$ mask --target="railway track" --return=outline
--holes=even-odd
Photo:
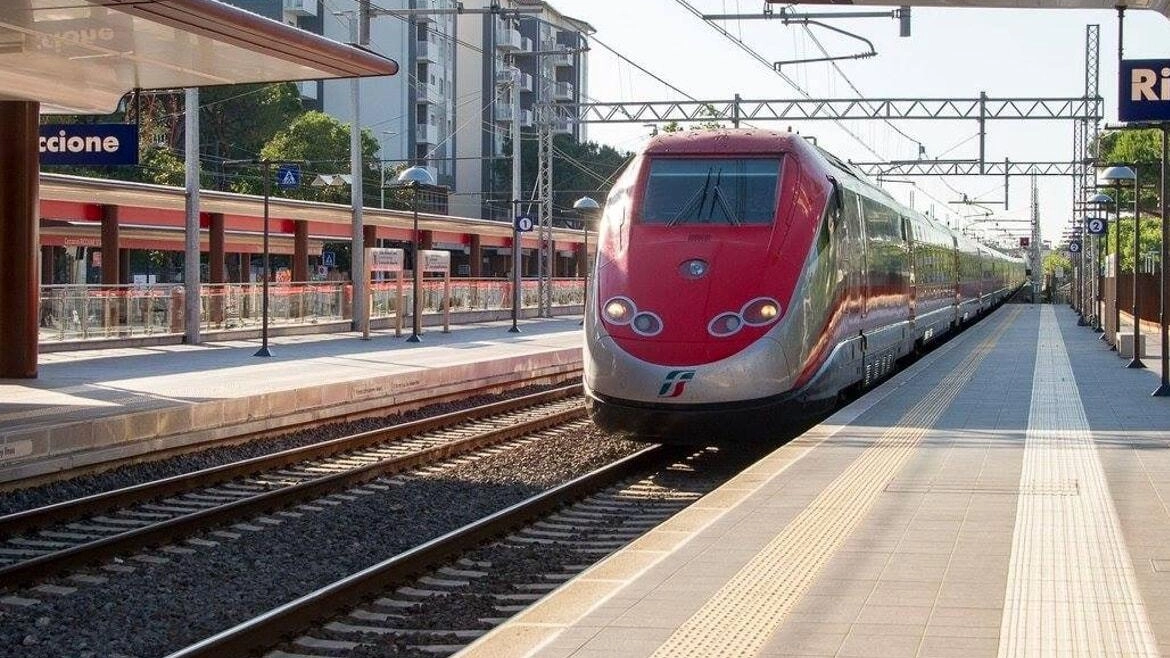
[[[579,384],[320,443],[0,517],[0,581],[5,589],[24,585],[78,565],[90,563],[150,545],[166,543],[210,527],[294,505],[298,501],[316,498],[394,473],[499,443],[584,416]]]
[[[196,644],[172,653],[166,658],[206,658],[225,655],[256,655],[267,649],[269,658],[320,656],[415,655],[450,655],[576,575],[685,508],[725,480],[725,475],[695,477],[695,466],[709,461],[729,462],[714,451],[650,446],[633,455],[530,498],[336,582]],[[664,482],[673,469],[680,477]]]
[[[15,491],[109,472],[122,467],[158,462],[213,450],[245,445],[264,440],[276,440],[302,432],[310,432],[329,425],[368,422],[373,422],[392,415],[412,414],[418,410],[433,406],[456,403],[479,396],[499,395],[529,386],[560,385],[580,381],[581,369],[575,369],[553,376],[546,375],[527,379],[518,379],[505,384],[495,384],[403,402],[301,422],[285,422],[275,417],[268,429],[152,451],[147,455],[111,459],[65,469],[48,474],[0,483],[0,493]]]

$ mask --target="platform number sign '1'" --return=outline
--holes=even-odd
[[[514,227],[517,232],[528,232],[533,231],[534,223],[531,217],[527,215],[521,215],[514,218]]]
[[[1072,254],[1076,254],[1080,252],[1082,246],[1080,240],[1071,240],[1068,245],[1068,251]]]

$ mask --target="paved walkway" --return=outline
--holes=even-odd
[[[748,470],[459,654],[460,658],[523,656],[590,658],[805,656],[911,657],[1152,656],[1170,652],[1170,489],[1170,398],[1151,398],[1159,377],[1152,371],[1128,369],[1066,306],[1008,305]]]

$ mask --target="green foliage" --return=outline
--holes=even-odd
[[[1122,218],[1121,223],[1111,222],[1108,231],[1108,240],[1107,251],[1103,237],[1101,242],[1102,248],[1101,262],[1105,263],[1105,256],[1118,252],[1120,234],[1120,267],[1123,272],[1132,272],[1134,268],[1133,242],[1134,234],[1134,224],[1132,216]],[[1146,254],[1160,253],[1161,245],[1161,223],[1158,218],[1148,217],[1142,217],[1139,239],[1139,255],[1144,258]]]
[[[1053,251],[1047,254],[1044,259],[1042,265],[1043,273],[1050,276],[1054,274],[1057,268],[1061,268],[1066,272],[1071,271],[1071,260],[1062,252]]]
[[[185,162],[169,148],[153,146],[144,149],[140,156],[140,163],[141,175],[149,182],[163,185],[178,186],[184,186],[186,178]]]
[[[280,195],[292,198],[339,203],[349,203],[351,196],[350,187],[346,185],[333,187],[314,187],[309,184],[319,175],[349,174],[350,168],[350,126],[339,122],[336,118],[317,111],[310,111],[296,118],[284,129],[277,132],[259,151],[260,157],[275,163],[299,163],[302,171],[302,183],[299,188],[282,191]],[[378,148],[377,140],[367,131],[362,132],[363,173],[364,204],[377,205],[380,172],[375,164]],[[249,169],[233,181],[231,186],[234,191],[251,194],[262,194],[263,186],[259,165]],[[270,168],[270,175],[275,175],[275,168]]]
[[[1098,162],[1103,164],[1120,163],[1136,167],[1141,189],[1140,209],[1144,213],[1157,213],[1161,182],[1161,142],[1162,138],[1160,128],[1147,130],[1131,130],[1104,132],[1099,139],[1098,148]],[[1124,214],[1128,209],[1132,215],[1133,199],[1133,191],[1122,187],[1120,203]],[[1106,192],[1112,197],[1117,197],[1117,190],[1113,188]]]

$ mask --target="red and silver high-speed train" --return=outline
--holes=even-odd
[[[584,381],[590,415],[598,426],[650,440],[697,442],[743,439],[745,426],[773,427],[827,408],[847,389],[869,386],[891,372],[896,360],[989,311],[1024,283],[1025,264],[965,237],[900,204],[845,163],[794,134],[756,130],[718,130],[664,134],[652,140],[623,173],[607,199],[600,228],[598,254],[586,318]]]

